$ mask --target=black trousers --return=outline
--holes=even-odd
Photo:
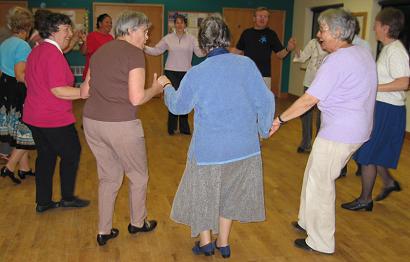
[[[190,133],[190,129],[188,121],[188,114],[184,115],[175,115],[170,112],[169,111],[168,118],[168,133],[173,133],[177,128],[178,118],[179,120],[179,129],[181,133]],[[177,90],[178,90],[180,83],[186,72],[181,72],[175,71],[165,70],[165,74],[169,79],[171,82],[173,87]]]
[[[36,202],[40,205],[48,205],[52,199],[53,176],[56,164],[57,157],[60,157],[60,173],[61,191],[62,199],[69,201],[73,200],[77,172],[80,158],[81,148],[80,142],[74,124],[68,125],[68,126],[53,128],[43,128],[31,126],[28,125],[32,133],[36,145],[37,153],[36,165],[35,169],[36,175]]]

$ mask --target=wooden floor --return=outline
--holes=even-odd
[[[166,132],[166,110],[161,99],[157,98],[141,108],[139,115],[143,122],[145,132],[148,155],[150,176],[147,199],[149,218],[158,220],[159,224],[154,232],[132,236],[126,231],[129,222],[128,191],[126,178],[117,200],[113,226],[119,228],[121,234],[102,248],[98,246],[95,239],[97,231],[97,192],[98,184],[95,160],[84,140],[84,134],[80,128],[81,120],[77,123],[82,145],[82,156],[77,181],[76,195],[91,200],[91,205],[83,209],[58,209],[40,214],[35,213],[35,186],[33,178],[28,178],[20,185],[13,185],[9,179],[0,179],[0,261],[193,261],[219,261],[223,258],[218,254],[212,257],[198,257],[193,255],[190,249],[194,240],[190,238],[189,228],[175,223],[169,219],[171,204],[185,166],[186,154],[190,140],[189,136],[176,135],[171,137]],[[308,155],[295,153],[300,137],[300,120],[294,120],[286,125],[270,139],[262,143],[264,170],[265,199],[267,218],[265,222],[246,224],[234,223],[230,239],[232,252],[231,261],[410,261],[410,179],[408,175],[410,168],[410,141],[406,139],[399,167],[393,174],[402,185],[403,191],[399,193],[394,193],[385,201],[375,203],[373,212],[350,212],[340,208],[341,202],[350,201],[360,193],[360,179],[353,174],[355,170],[352,162],[347,177],[337,181],[336,220],[336,253],[330,256],[302,251],[293,246],[294,239],[304,237],[291,228],[290,222],[297,218],[299,199],[303,173]],[[55,183],[54,200],[60,200],[59,176],[55,175]],[[280,113],[289,104],[290,100],[280,100],[277,107]],[[83,102],[75,102],[76,115],[80,118]],[[379,192],[382,183],[378,180],[375,189],[375,194]]]

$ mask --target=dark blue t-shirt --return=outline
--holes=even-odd
[[[277,35],[275,31],[274,31],[269,28],[259,30],[252,28],[244,30],[236,46],[236,48],[243,51],[244,55],[249,57],[255,62],[263,77],[271,77],[271,52],[273,51],[276,53],[284,49],[284,48]]]

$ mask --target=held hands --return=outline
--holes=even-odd
[[[171,81],[164,75],[163,75],[158,78],[158,82],[165,88],[166,85],[171,84]]]
[[[88,86],[87,86],[88,84],[87,82],[87,85],[86,85],[85,82],[81,83],[80,88],[80,98],[82,99],[86,99],[90,96],[88,90]]]
[[[291,37],[288,42],[287,47],[286,47],[289,52],[294,50],[296,46],[296,39],[292,37]]]
[[[159,94],[163,92],[163,86],[159,81],[160,78],[157,77],[157,73],[154,73],[152,85],[153,90],[154,88],[155,94]]]
[[[273,122],[272,127],[270,129],[269,133],[269,137],[270,137],[276,132],[277,132],[278,129],[279,131],[280,125],[281,125],[279,120],[278,117],[276,117]]]

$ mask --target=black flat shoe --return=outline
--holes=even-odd
[[[291,221],[291,224],[296,231],[306,233],[306,230],[302,227],[299,225],[297,221],[293,221],[292,223]]]
[[[342,208],[353,211],[358,211],[363,209],[366,211],[372,211],[373,205],[373,201],[371,201],[367,203],[360,202],[359,199],[355,199],[354,201],[346,203],[343,203],[341,206]]]
[[[380,201],[386,198],[394,191],[398,192],[402,190],[401,189],[400,184],[396,181],[394,181],[394,185],[390,187],[386,188],[384,188],[380,194],[375,198],[375,201]]]
[[[311,151],[311,149],[305,149],[301,147],[298,147],[297,149],[297,153],[310,153]]]
[[[36,212],[41,213],[46,211],[50,209],[54,209],[59,207],[61,203],[52,201],[49,204],[45,205],[41,205],[37,204],[36,208]]]
[[[97,241],[100,247],[106,244],[109,239],[111,239],[116,238],[119,234],[119,230],[115,228],[112,228],[110,234],[98,234],[97,237]]]
[[[313,251],[313,249],[307,245],[306,241],[304,240],[306,239],[296,239],[294,242],[295,247],[302,249],[306,251]]]
[[[345,165],[342,169],[338,178],[337,179],[341,178],[346,177],[347,173],[347,165]]]
[[[323,254],[330,255],[333,253],[329,253],[318,251],[313,249],[306,243],[305,239],[296,239],[294,242],[295,247],[302,249],[306,251],[312,251],[317,252]]]
[[[137,227],[130,224],[128,226],[128,230],[130,234],[134,234],[138,232],[147,232],[151,231],[155,229],[157,225],[157,221],[153,220],[144,220],[144,225],[141,227]]]
[[[85,207],[89,205],[90,201],[88,200],[81,199],[77,197],[75,197],[70,201],[64,200],[64,199],[60,201],[60,206],[63,207],[73,207],[78,208]]]
[[[21,180],[15,177],[14,172],[10,171],[7,167],[3,167],[0,171],[0,175],[3,177],[9,177],[12,181],[13,183],[17,184],[21,184]]]
[[[18,170],[18,174],[17,174],[20,179],[25,179],[27,175],[28,176],[33,176],[34,178],[35,174],[34,172],[31,171],[33,170],[26,171]]]
[[[182,131],[179,133],[186,135],[191,135],[191,132],[189,131]]]

